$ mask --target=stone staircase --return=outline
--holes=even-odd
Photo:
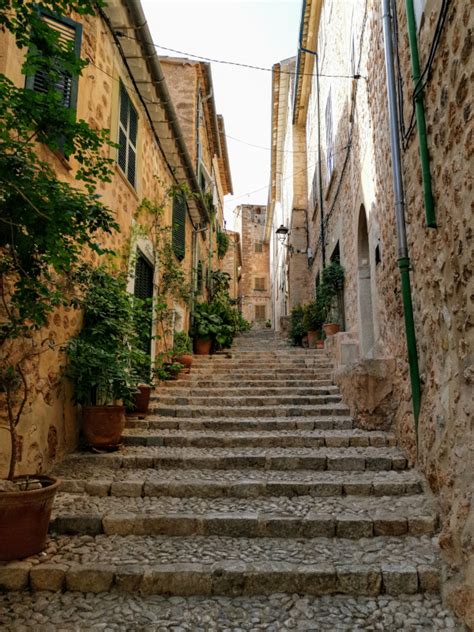
[[[388,625],[400,611],[413,618],[413,629],[449,629],[452,621],[439,603],[440,566],[434,536],[437,529],[437,509],[418,472],[410,470],[392,432],[365,432],[354,427],[348,411],[331,379],[331,367],[324,351],[291,348],[265,330],[242,336],[228,353],[195,358],[191,374],[158,387],[147,419],[129,418],[121,451],[107,454],[74,453],[55,472],[63,481],[55,506],[48,549],[39,556],[0,567],[0,587],[11,590],[32,589],[31,611],[35,611],[35,591],[76,591],[93,600],[93,593],[126,594],[144,599],[140,613],[157,606],[152,596],[163,595],[162,607],[182,603],[175,615],[177,629],[337,629],[324,625],[342,612],[339,629],[399,629]],[[185,617],[194,599],[218,602],[223,623],[233,607],[240,611],[237,628]],[[283,624],[283,603],[291,603],[295,625]],[[335,617],[319,619],[325,603]],[[258,599],[254,619],[249,614]],[[296,605],[302,601],[307,605],[300,611]],[[350,614],[361,603],[362,612]],[[357,627],[370,621],[375,627]],[[106,607],[99,599],[96,609]]]

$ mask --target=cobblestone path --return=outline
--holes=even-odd
[[[0,624],[1,630],[349,630],[462,630],[439,600],[440,566],[436,544],[437,508],[418,473],[409,469],[392,433],[358,431],[330,378],[331,368],[323,351],[294,349],[276,340],[270,331],[243,335],[230,353],[196,360],[190,375],[159,388],[147,420],[128,419],[124,448],[112,454],[77,453],[69,456],[56,472],[63,481],[54,512],[47,551],[25,561],[0,566]]]

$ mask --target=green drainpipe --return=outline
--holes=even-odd
[[[434,204],[429,159],[424,104],[423,90],[419,90],[415,97],[415,109],[418,135],[420,159],[421,163],[426,223],[429,228],[437,228]],[[411,60],[413,84],[415,88],[420,80],[420,65],[417,38],[417,30],[413,0],[405,0],[409,43]]]

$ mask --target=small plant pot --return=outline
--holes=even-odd
[[[326,337],[334,335],[340,331],[340,327],[339,324],[335,323],[327,323],[322,326],[326,335]]]
[[[45,548],[52,507],[55,495],[60,483],[58,479],[39,475],[32,477],[35,481],[39,481],[40,486],[36,489],[0,492],[0,560],[5,561],[25,558],[40,552]],[[15,481],[25,481],[27,477],[17,477]]]
[[[87,444],[92,447],[105,449],[119,445],[122,440],[122,435],[125,425],[125,410],[124,406],[85,406],[83,409],[83,431]]]
[[[317,341],[320,337],[320,332],[318,331],[308,331],[307,335],[308,343],[308,347],[313,349],[316,348]]]
[[[138,392],[134,396],[133,411],[140,414],[145,414],[148,410],[151,392],[151,386],[143,384],[144,385],[138,385]]]
[[[212,339],[202,339],[196,338],[194,342],[196,355],[210,355],[212,344]]]
[[[182,354],[184,355],[177,356],[173,358],[174,361],[183,365],[184,365],[184,370],[183,368],[180,372],[187,374],[189,374],[190,373],[193,360],[193,355],[191,354]]]
[[[316,349],[324,349],[324,341],[322,339],[318,339],[317,341],[316,339]]]

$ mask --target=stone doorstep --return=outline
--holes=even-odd
[[[280,419],[276,420],[271,418],[250,420],[246,419],[217,419],[193,418],[189,419],[183,418],[154,418],[150,415],[144,420],[132,417],[128,417],[126,421],[126,428],[139,428],[143,430],[159,430],[202,431],[207,430],[232,432],[269,430],[349,430],[353,428],[353,422],[351,418],[338,417],[333,419],[327,418],[320,418],[313,421],[306,418],[297,420]]]
[[[261,496],[283,496],[287,497],[300,496],[326,497],[337,496],[391,496],[414,495],[423,493],[422,481],[377,481],[357,480],[353,478],[348,482],[333,480],[320,480],[304,482],[293,480],[284,480],[246,479],[242,476],[239,481],[211,481],[207,479],[161,480],[152,480],[143,482],[139,480],[117,480],[102,478],[97,480],[85,479],[62,479],[60,490],[66,493],[87,493],[92,496],[137,497],[190,497],[213,498],[233,497],[238,498],[255,498]]]
[[[190,417],[194,418],[203,417],[235,417],[246,418],[254,416],[263,417],[292,417],[321,416],[325,415],[332,416],[349,416],[350,412],[349,408],[345,406],[329,405],[317,405],[319,406],[275,407],[232,407],[234,406],[214,408],[201,406],[197,407],[186,406],[169,408],[167,407],[150,407],[149,414],[167,417]]]
[[[351,455],[347,456],[342,454],[328,457],[322,454],[310,455],[257,455],[231,454],[223,456],[206,455],[185,457],[181,456],[149,456],[145,454],[137,455],[81,455],[77,458],[71,459],[76,463],[80,462],[89,463],[96,462],[98,466],[132,469],[173,469],[181,467],[188,469],[225,469],[258,468],[282,470],[349,471],[372,471],[405,470],[407,466],[406,458],[402,454],[384,455],[382,450],[380,456]]]
[[[435,533],[438,518],[434,515],[423,515],[397,516],[390,513],[372,517],[367,513],[363,515],[343,514],[318,514],[314,511],[302,518],[285,515],[250,512],[238,512],[228,513],[211,511],[202,514],[184,513],[110,513],[102,516],[98,513],[70,515],[59,515],[50,523],[50,532],[62,535],[97,535],[101,534],[126,536],[135,535],[164,535],[172,537],[191,536],[215,536],[264,538],[315,538],[319,537],[356,539],[383,536],[422,535]]]
[[[185,447],[290,447],[316,447],[320,448],[327,447],[333,448],[352,447],[396,447],[396,436],[390,433],[361,434],[353,431],[348,431],[347,435],[333,434],[329,431],[326,435],[316,434],[318,435],[284,434],[261,435],[248,433],[239,434],[235,432],[230,435],[219,436],[219,431],[197,433],[193,434],[187,433],[171,435],[167,434],[160,435],[158,431],[152,435],[126,430],[123,436],[123,445],[144,446]]]
[[[359,565],[319,564],[305,565],[280,562],[263,562],[250,564],[239,562],[218,562],[213,564],[187,563],[144,565],[140,563],[119,565],[94,563],[84,564],[62,564],[48,563],[33,565],[23,562],[14,562],[0,567],[0,590],[11,590],[58,591],[62,590],[97,593],[108,592],[114,587],[123,592],[128,593],[182,595],[213,595],[230,596],[281,593],[299,593],[312,595],[341,594],[376,596],[380,594],[396,595],[429,592],[439,593],[440,574],[439,567],[432,565],[412,565],[408,563],[385,565]]]

